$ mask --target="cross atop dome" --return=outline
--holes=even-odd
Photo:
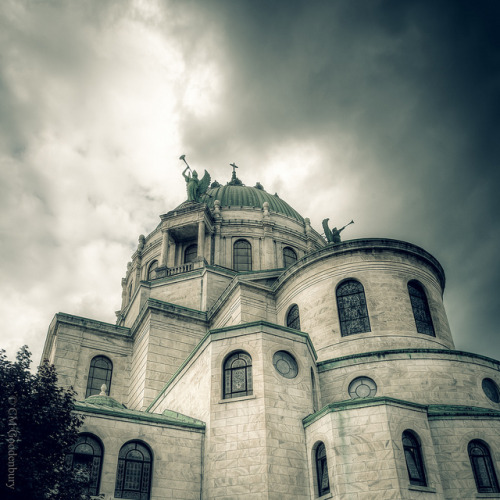
[[[234,162],[229,165],[233,168],[231,180],[228,184],[229,185],[243,185],[242,181],[237,178],[235,169],[240,167],[238,167]]]

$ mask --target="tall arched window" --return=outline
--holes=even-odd
[[[296,262],[297,260],[297,255],[295,251],[290,247],[285,247],[283,250],[283,257],[284,267],[286,268],[290,266]]]
[[[340,322],[341,335],[344,336],[371,331],[364,290],[363,285],[358,281],[350,279],[341,283],[337,288],[336,293],[337,303]]]
[[[159,261],[155,260],[148,266],[147,279],[148,281],[156,278],[156,270],[158,266],[158,262]]]
[[[472,440],[468,446],[468,452],[476,484],[477,490],[480,493],[496,493],[500,492],[499,486],[497,478],[491,456],[488,446],[482,440]]]
[[[314,372],[312,367],[310,368],[311,382],[312,394],[313,412],[314,412],[318,411],[319,407],[318,395],[317,390],[315,377]]]
[[[295,304],[290,307],[290,308],[287,315],[286,320],[287,327],[292,328],[298,330],[300,330],[300,321],[299,310],[298,306]]]
[[[419,333],[435,336],[435,333],[429,307],[426,295],[423,287],[417,280],[412,280],[407,285],[417,330],[418,334]]]
[[[411,431],[407,430],[402,433],[402,439],[405,458],[410,482],[411,485],[427,486],[423,463],[421,449],[419,441],[416,435]]]
[[[93,395],[99,394],[101,391],[101,386],[105,383],[108,396],[110,390],[113,366],[111,361],[106,356],[97,356],[92,359],[90,366],[86,394],[86,398]]]
[[[230,355],[226,360],[224,364],[224,399],[239,397],[250,395],[253,393],[252,370],[252,361],[250,355],[243,351],[239,351]]]
[[[198,251],[198,247],[197,244],[192,244],[187,247],[184,252],[184,263],[188,263],[192,262],[196,260]]]
[[[133,293],[133,283],[132,281],[129,285],[128,292],[128,299],[129,303],[131,302]]]
[[[66,462],[77,474],[78,479],[82,482],[86,484],[84,492],[90,495],[98,495],[102,468],[103,447],[99,439],[95,436],[85,433],[81,433],[78,437],[76,442],[73,446],[70,453],[66,457]]]
[[[233,266],[234,270],[239,271],[252,271],[252,250],[251,246],[249,242],[245,240],[239,240],[234,243],[233,250]]]
[[[150,494],[152,463],[152,455],[150,450],[142,442],[132,441],[124,445],[119,451],[115,490],[114,496],[118,498],[138,500],[149,500]]]
[[[318,496],[322,496],[326,494],[330,491],[327,462],[326,449],[324,443],[320,442],[316,448],[315,457],[317,478]]]

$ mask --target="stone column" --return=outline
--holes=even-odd
[[[160,262],[160,266],[162,267],[166,267],[167,265],[169,249],[169,230],[167,229],[162,229],[162,242]]]
[[[204,220],[202,220],[198,222],[198,253],[197,255],[199,259],[203,259],[204,257],[204,253],[205,231],[205,224]]]

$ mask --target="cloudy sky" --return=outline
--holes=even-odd
[[[496,1],[311,1],[289,0],[164,1],[82,0],[78,2],[6,0],[0,4],[0,269],[0,343],[12,357],[20,346],[28,343],[38,363],[50,320],[59,311],[114,323],[121,300],[121,281],[140,234],[148,234],[160,222],[158,217],[186,199],[179,154],[186,154],[191,165],[223,183],[230,179],[230,162],[239,164],[239,176],[248,186],[260,181],[269,193],[277,192],[321,231],[321,219],[328,217],[338,226],[355,219],[343,238],[386,237],[410,241],[430,251],[444,266],[447,276],[445,303],[457,348],[500,359],[499,299],[500,197],[500,50],[499,43],[500,3]]]

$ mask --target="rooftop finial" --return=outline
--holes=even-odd
[[[229,185],[243,185],[243,183],[237,178],[235,169],[240,167],[238,167],[234,162],[229,165],[233,168],[231,180],[228,184]]]
[[[102,384],[101,388],[101,392],[100,392],[99,396],[106,396],[107,394],[106,395],[107,388],[106,384]]]

